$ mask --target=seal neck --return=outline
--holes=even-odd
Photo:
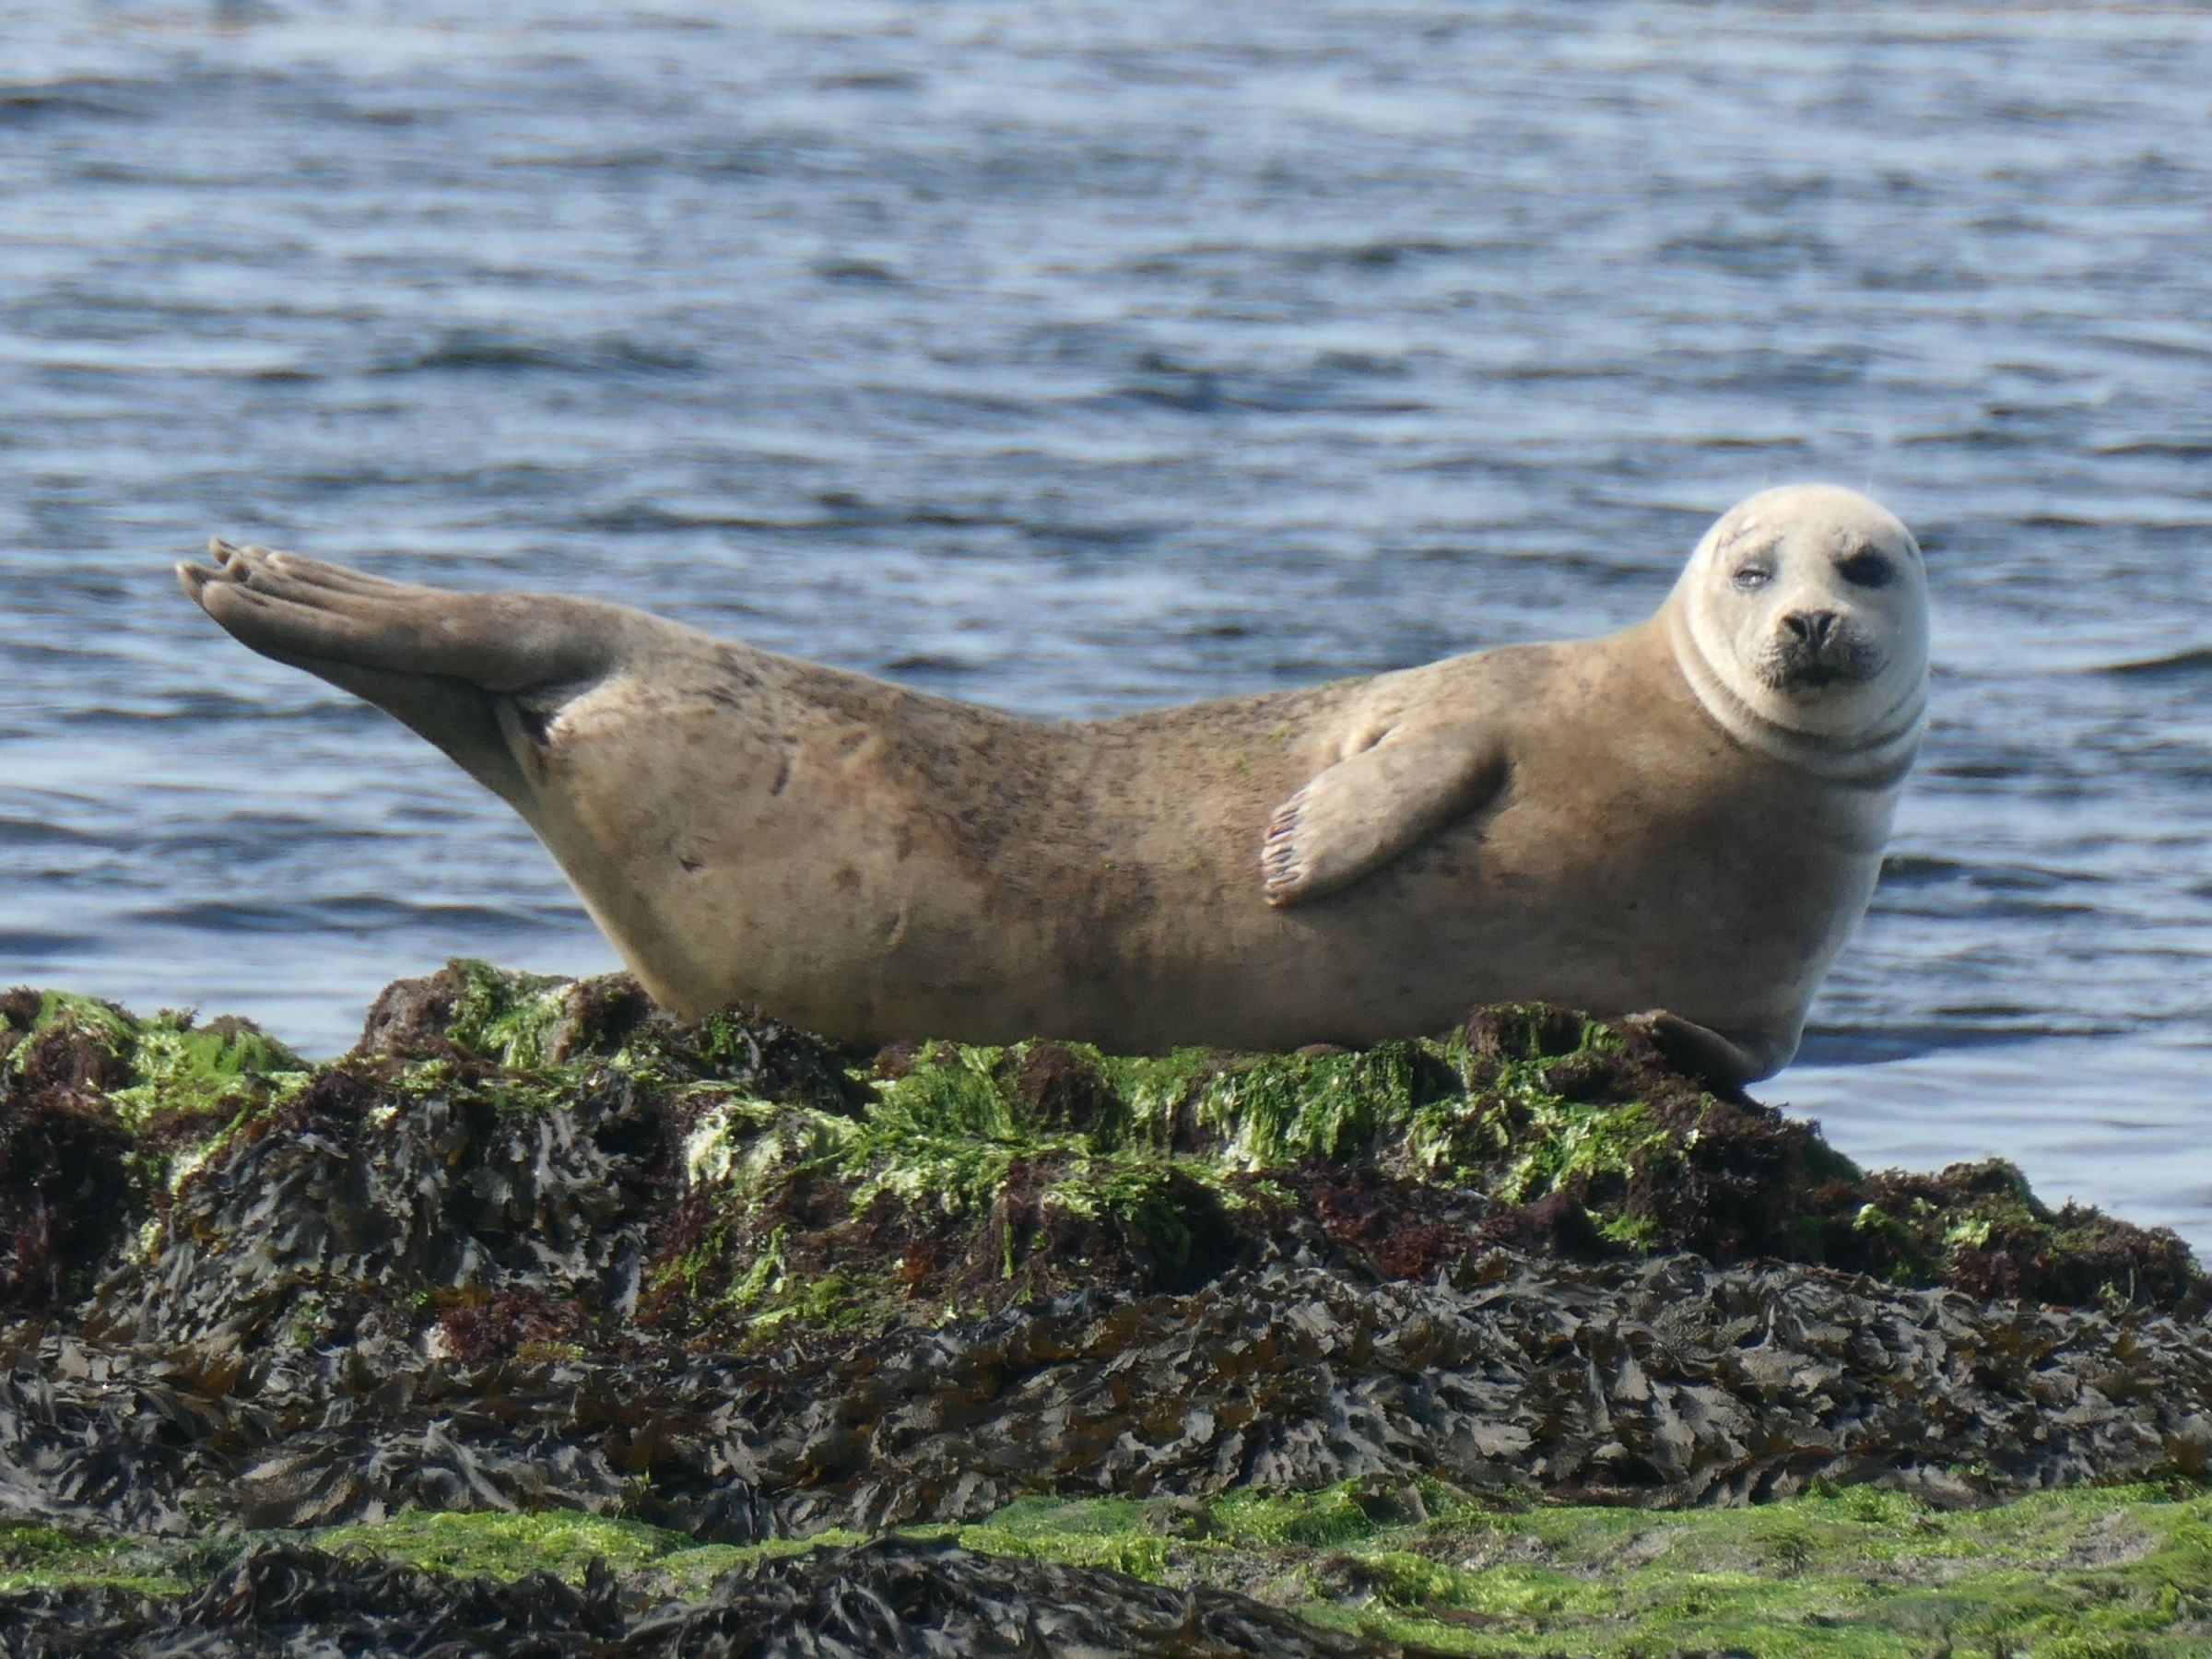
[[[1676,660],[1704,713],[1737,743],[1783,764],[1843,786],[1888,792],[1900,785],[1914,760],[1925,725],[1925,675],[1915,676],[1900,700],[1875,716],[1862,732],[1837,735],[1787,725],[1753,708],[1724,677],[1706,654],[1678,597],[1665,607],[1666,629]]]

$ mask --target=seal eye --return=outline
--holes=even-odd
[[[1752,590],[1763,586],[1771,580],[1771,572],[1762,566],[1748,565],[1736,570],[1732,578],[1734,584],[1740,589]]]
[[[1872,588],[1887,585],[1893,574],[1893,569],[1888,560],[1870,549],[1863,549],[1839,564],[1838,571],[1849,582],[1856,585]]]

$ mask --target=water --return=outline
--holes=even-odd
[[[1476,645],[1600,631],[1647,613],[1710,516],[1766,482],[1818,477],[1873,488],[1923,535],[1938,602],[1936,719],[1871,917],[1820,999],[1805,1056],[1769,1088],[1872,1162],[2014,1156],[2039,1184],[2212,1243],[2212,18],[2199,8],[1722,6],[1025,5],[343,5],[13,0],[0,29],[0,978],[250,1014],[314,1053],[344,1048],[376,987],[458,953],[579,973],[613,960],[520,823],[396,725],[229,642],[177,594],[167,566],[218,531],[453,585],[529,584],[622,599],[768,645],[1043,714],[1085,714],[1395,666]]]

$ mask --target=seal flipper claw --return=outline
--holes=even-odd
[[[1308,794],[1301,787],[1275,810],[1264,839],[1262,854],[1263,888],[1269,903],[1277,905],[1295,896],[1306,872],[1297,860],[1297,835],[1300,815]]]
[[[1398,857],[1441,826],[1477,809],[1495,795],[1504,778],[1504,754],[1491,735],[1480,729],[1432,724],[1394,727],[1372,745],[1324,769],[1277,806],[1262,841],[1263,896],[1275,907],[1316,897],[1351,884]]]
[[[418,587],[288,552],[253,549],[265,557],[268,569],[288,581],[336,593],[397,598],[427,591]]]

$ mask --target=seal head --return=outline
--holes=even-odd
[[[1870,499],[1841,487],[1799,485],[1762,491],[1724,514],[1699,543],[1669,598],[1668,616],[1677,660],[1708,712],[1740,742],[1822,776],[1880,787],[1899,782],[1915,754],[1925,717],[1928,638],[1925,568],[1921,549],[1902,523]]]

